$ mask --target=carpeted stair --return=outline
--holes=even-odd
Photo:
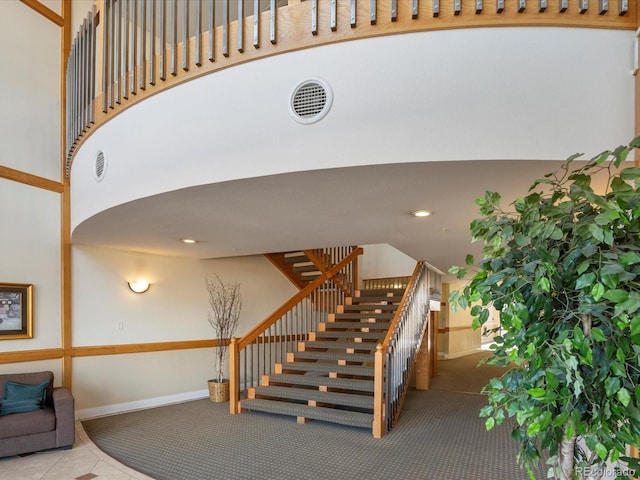
[[[405,289],[389,289],[384,290],[363,290],[358,292],[337,309],[337,313],[329,315],[327,321],[320,324],[317,332],[310,332],[309,340],[298,344],[297,352],[287,352],[287,362],[275,365],[275,374],[263,377],[262,386],[248,389],[248,398],[241,401],[241,408],[245,411],[257,411],[296,417],[300,424],[312,419],[371,429],[373,418],[374,355],[377,344],[384,339]]]

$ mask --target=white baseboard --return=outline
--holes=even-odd
[[[484,351],[482,348],[476,348],[474,349],[468,350],[451,354],[444,353],[443,355],[443,359],[451,359],[458,358],[470,355]]]
[[[76,420],[84,420],[121,413],[167,405],[204,398],[208,398],[209,393],[206,389],[172,395],[158,397],[142,400],[115,404],[81,410],[76,410]]]

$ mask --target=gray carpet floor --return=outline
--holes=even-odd
[[[478,412],[486,403],[485,395],[434,389],[427,391],[409,390],[403,412],[395,428],[381,439],[373,439],[371,431],[319,422],[298,425],[294,419],[259,413],[228,414],[228,404],[215,404],[206,399],[84,421],[83,425],[90,438],[104,451],[126,465],[159,480],[269,479],[353,479],[516,480],[529,478],[516,464],[517,443],[510,438],[510,427],[505,425],[487,433]],[[542,465],[537,478],[547,478]]]

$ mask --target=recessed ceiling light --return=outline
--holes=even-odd
[[[193,244],[197,243],[197,240],[186,238],[185,238],[181,240],[183,243],[189,244]]]
[[[416,217],[426,217],[431,215],[431,212],[427,210],[417,210],[412,212],[412,215]]]

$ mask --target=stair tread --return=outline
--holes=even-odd
[[[379,313],[372,312],[360,313],[353,312],[345,313],[335,313],[335,320],[346,319],[350,320],[353,319],[370,319],[372,318],[378,320],[392,320],[395,314],[395,311],[391,312]]]
[[[395,296],[402,296],[406,289],[404,288],[381,288],[377,289],[364,289],[358,290],[359,297],[374,296],[392,294]]]
[[[373,397],[368,395],[355,394],[336,392],[325,392],[320,390],[279,386],[260,386],[255,388],[256,395],[299,400],[311,400],[323,403],[328,403],[361,408],[373,408]]]
[[[317,348],[340,349],[346,349],[365,350],[372,351],[376,349],[377,342],[353,342],[331,341],[308,341],[304,343],[306,348]]]
[[[350,305],[344,305],[342,306],[345,312],[351,312],[372,311],[378,309],[385,311],[393,311],[397,310],[398,306],[394,304],[354,304]]]
[[[283,259],[285,263],[297,263],[308,262],[309,260],[307,256],[302,252],[296,252],[289,255],[285,254],[283,255]]]
[[[302,265],[294,264],[293,268],[292,269],[293,272],[319,272],[318,267],[312,263],[310,264],[306,264]]]
[[[320,352],[306,351],[304,352],[297,352],[293,354],[294,358],[305,359],[332,360],[336,361],[343,360],[353,362],[370,363],[374,361],[374,354],[354,353],[353,354],[342,352]]]
[[[377,330],[386,330],[390,327],[390,322],[341,322],[324,322],[326,328],[334,329],[341,328],[345,329],[348,328],[365,328]]]
[[[293,416],[299,416],[312,419],[320,420],[352,426],[366,428],[371,428],[373,418],[372,414],[322,407],[316,407],[286,402],[262,399],[251,399],[241,401],[242,408],[251,410]]]
[[[367,332],[347,331],[323,331],[319,332],[316,332],[316,338],[352,338],[375,339],[380,339],[386,337],[386,331]]]
[[[374,304],[380,302],[399,303],[401,299],[401,296],[388,297],[386,296],[367,296],[363,297],[349,297],[352,299],[352,303],[363,303]]]
[[[334,372],[339,374],[354,375],[372,376],[374,372],[374,368],[370,366],[356,365],[339,365],[335,363],[309,362],[292,362],[288,363],[282,363],[282,370],[290,370],[310,372],[318,372],[325,373]]]
[[[330,388],[368,392],[373,392],[374,383],[373,380],[367,380],[343,378],[331,378],[326,376],[291,374],[273,374],[269,376],[269,383],[281,383],[295,385],[313,386],[317,387],[324,386]]]

